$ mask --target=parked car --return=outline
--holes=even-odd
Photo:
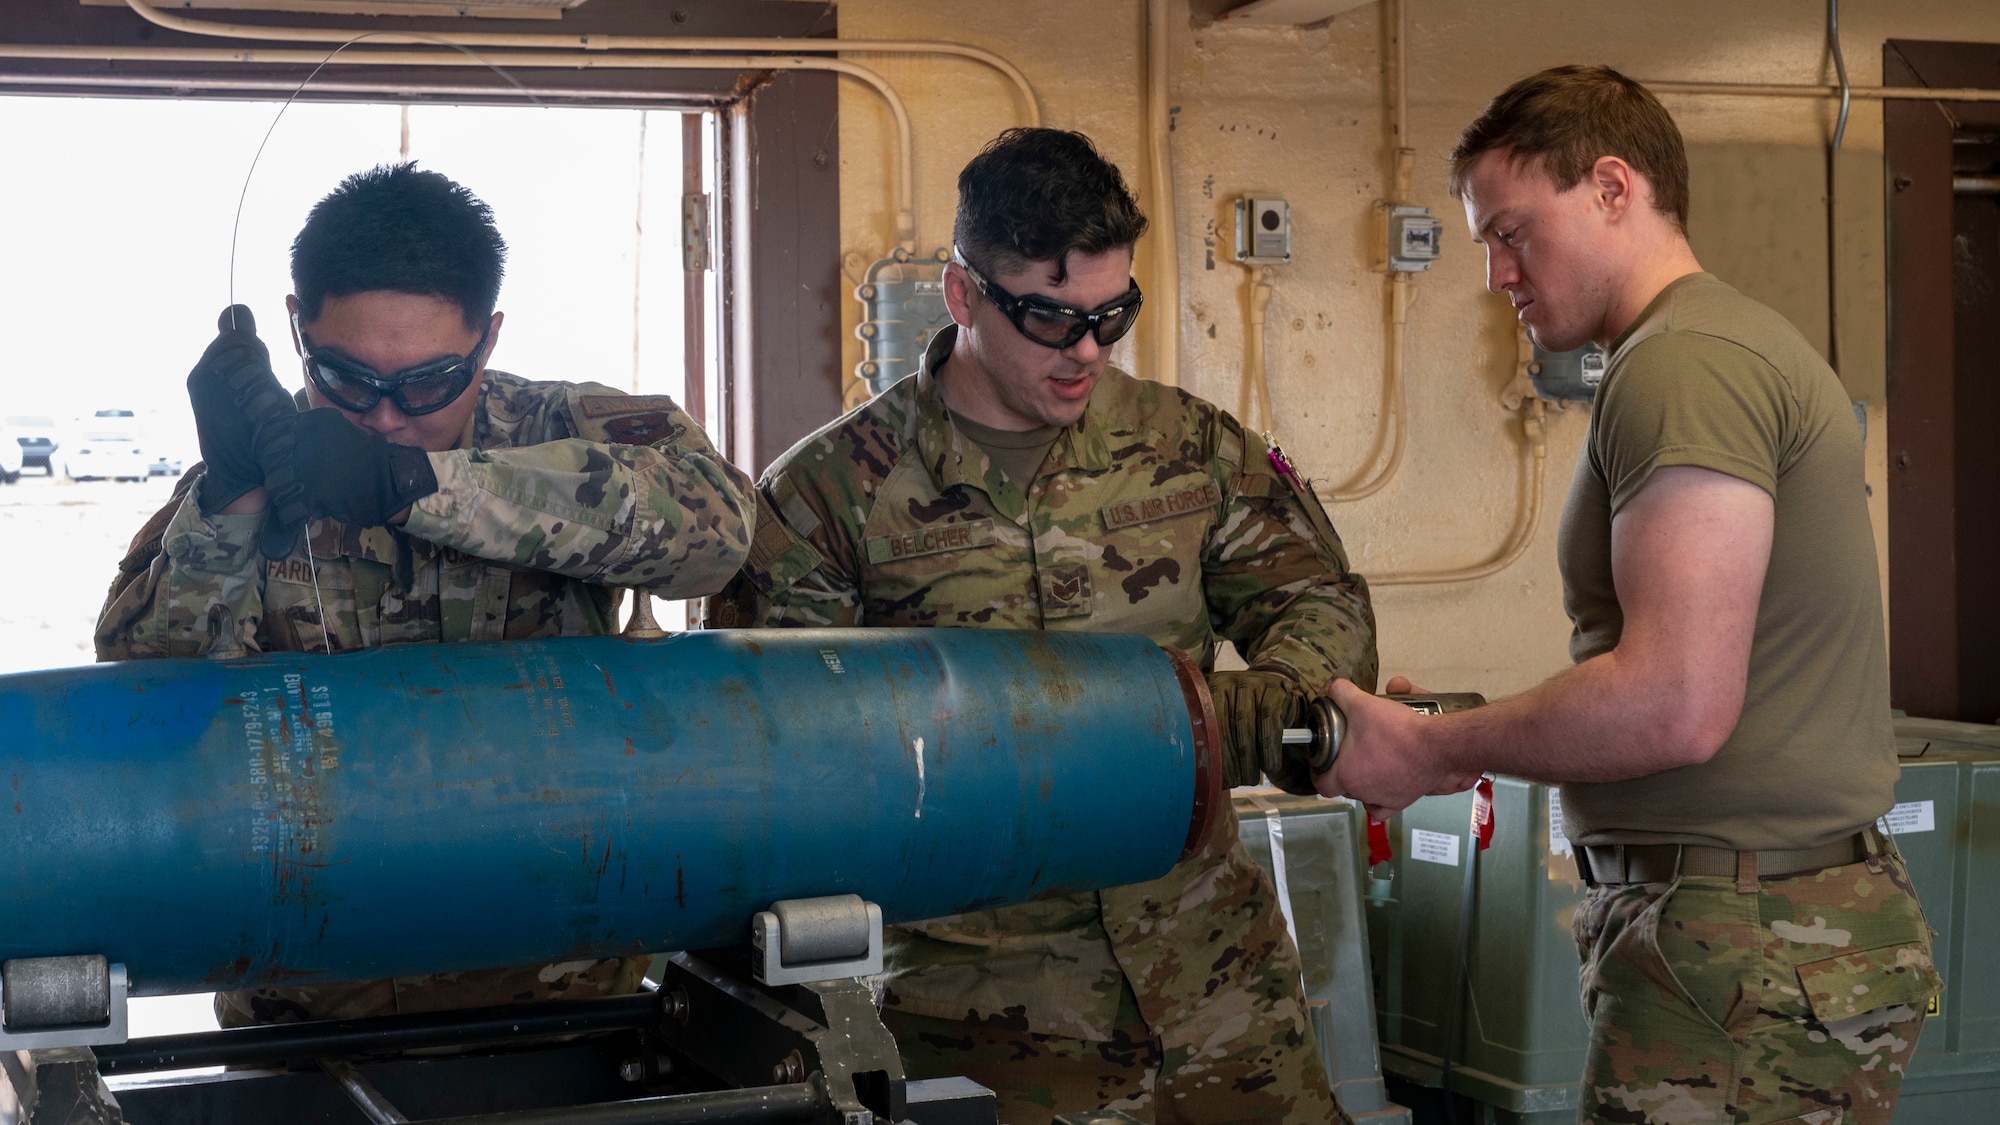
[[[166,454],[157,454],[152,459],[149,466],[149,476],[169,476],[177,478],[184,472],[184,460],[179,457],[170,456]]]
[[[150,475],[153,458],[149,457],[134,438],[119,436],[85,436],[77,439],[64,448],[57,458],[62,467],[62,475],[69,480],[85,480],[103,478],[132,481],[144,480]]]
[[[54,475],[52,455],[57,447],[55,422],[51,417],[36,415],[17,415],[5,417],[4,421],[11,432],[11,438],[22,452],[22,468],[37,467],[49,475]]]
[[[24,449],[23,444],[17,440],[13,430],[4,419],[0,419],[0,483],[11,484],[18,480],[22,470]]]

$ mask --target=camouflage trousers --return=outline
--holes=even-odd
[[[1309,1030],[1301,1043],[1285,1045],[1283,1036],[1257,1035],[1256,1024],[1283,1022],[1286,1012],[1256,1012],[1240,1027],[1217,1033],[1202,1043],[1183,1042],[1168,1029],[1165,1037],[1155,1037],[1126,988],[1111,1039],[1100,1042],[1027,1031],[1025,1020],[1004,1017],[949,1020],[884,1009],[881,1018],[896,1039],[909,1078],[968,1077],[994,1091],[1002,1125],[1049,1125],[1055,1114],[1113,1108],[1155,1125],[1203,1125],[1232,1122],[1353,1123],[1334,1098],[1303,1012],[1296,1017]]]
[[[1930,934],[1901,858],[1891,849],[1865,861],[1791,877],[1766,879],[1745,891],[1731,878],[1685,876],[1672,883],[1593,886],[1574,916],[1583,1005],[1592,1030],[1577,1120],[1635,1125],[1888,1125],[1930,998],[1940,987],[1930,956]]]
[[[651,958],[635,957],[573,962],[508,969],[480,970],[378,980],[218,993],[214,1002],[218,1021],[224,1028],[439,1011],[534,1001],[625,995],[637,992]]]

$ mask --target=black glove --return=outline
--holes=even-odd
[[[353,527],[383,526],[394,515],[439,487],[425,450],[391,443],[350,423],[337,408],[319,408],[296,414],[282,433],[273,433],[266,465],[273,480],[272,510],[266,521],[263,549],[266,557],[281,558],[290,552],[305,521],[327,515]],[[292,478],[281,484],[275,482],[282,473]]]
[[[232,305],[218,319],[218,334],[187,377],[187,387],[197,426],[199,444],[206,471],[200,485],[199,506],[204,515],[213,514],[266,482],[258,454],[258,429],[296,414],[295,402],[276,380],[265,345],[256,337],[253,316],[247,306]]]
[[[1281,740],[1285,727],[1304,728],[1310,700],[1309,691],[1285,674],[1267,671],[1212,671],[1206,678],[1222,737],[1226,784],[1232,787],[1257,784],[1261,774],[1269,777],[1272,783],[1291,793],[1313,793],[1310,745],[1286,747]]]

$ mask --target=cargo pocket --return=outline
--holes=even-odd
[[[1808,1004],[1815,1018],[1823,1024],[1848,1019],[1876,1009],[1908,1004],[1921,1011],[1942,986],[1925,942],[1909,942],[1850,952],[1799,965],[1796,969]]]

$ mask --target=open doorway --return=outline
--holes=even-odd
[[[0,97],[0,152],[11,153],[14,173],[0,180],[0,316],[0,417],[45,419],[54,443],[46,473],[38,466],[0,492],[0,673],[89,663],[95,615],[130,537],[168,496],[181,468],[200,458],[183,380],[231,299],[251,306],[282,384],[303,385],[285,326],[289,244],[311,205],[347,175],[385,161],[410,160],[453,177],[491,205],[510,250],[500,301],[508,322],[492,366],[531,378],[594,381],[635,393],[672,395],[718,437],[724,429],[707,406],[720,401],[719,278],[713,251],[690,262],[682,237],[687,196],[712,209],[719,199],[717,114],[711,111],[297,103],[279,120],[246,187],[245,174],[278,102]],[[207,994],[133,1000],[134,1035],[168,1034],[215,1027]],[[98,480],[80,450],[123,442],[147,461],[136,482],[112,473]],[[664,627],[685,628],[685,602],[657,606]],[[153,475],[154,459],[174,467]]]
[[[499,304],[508,320],[492,366],[530,378],[596,382],[636,393],[671,395],[721,440],[727,432],[711,406],[723,402],[719,284],[713,246],[691,263],[682,237],[688,198],[711,212],[719,202],[718,113],[702,110],[307,103],[229,101],[0,97],[0,145],[15,171],[0,181],[0,318],[0,416],[43,422],[55,446],[47,462],[0,491],[0,587],[20,593],[0,604],[0,673],[89,663],[94,616],[130,536],[166,498],[181,469],[200,458],[183,382],[231,299],[251,306],[282,383],[302,385],[285,320],[289,244],[312,204],[347,175],[386,161],[411,160],[456,179],[491,205],[510,252]],[[99,469],[106,449],[129,452],[137,469]],[[687,610],[681,602],[660,605],[662,625],[684,628]],[[265,131],[271,135],[245,183]]]

